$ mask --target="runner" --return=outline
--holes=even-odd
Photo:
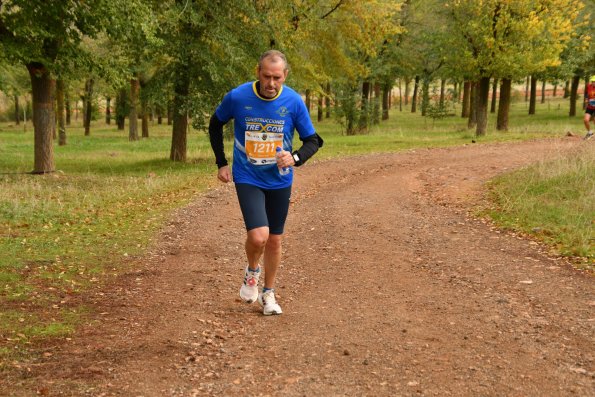
[[[586,108],[584,118],[584,124],[587,130],[587,133],[584,138],[585,140],[589,139],[593,136],[593,132],[590,128],[590,121],[593,120],[595,124],[595,75],[590,77],[590,81],[585,92],[585,98]]]
[[[293,177],[293,166],[301,166],[322,147],[323,141],[316,133],[305,105],[299,94],[283,84],[289,72],[289,68],[285,55],[277,50],[270,50],[261,55],[257,69],[257,81],[245,83],[227,93],[211,118],[209,128],[210,139],[218,168],[217,178],[224,183],[232,181],[232,174],[225,156],[223,140],[223,127],[230,119],[234,120],[233,179],[247,232],[245,247],[247,259],[243,283],[240,289],[240,296],[247,304],[258,300],[263,307],[264,315],[282,314],[282,310],[275,298],[274,291],[275,280],[281,257],[281,246],[284,226],[288,211]],[[297,151],[292,151],[294,130],[298,131],[302,145]],[[261,273],[260,262],[261,257],[264,263],[264,285],[261,293],[258,292],[258,284]],[[277,147],[283,149],[277,152]]]

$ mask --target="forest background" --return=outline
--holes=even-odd
[[[1,351],[8,356],[35,339],[72,333],[78,317],[72,310],[50,315],[39,313],[24,317],[20,308],[52,306],[64,294],[76,294],[118,272],[113,260],[141,252],[171,209],[179,207],[210,185],[215,168],[204,130],[206,121],[225,93],[238,84],[253,79],[258,56],[271,47],[285,52],[292,67],[287,84],[301,92],[319,131],[328,142],[319,158],[429,146],[439,146],[582,133],[582,92],[595,67],[593,0],[489,0],[483,1],[385,0],[199,1],[99,0],[92,3],[77,1],[0,0],[0,89],[5,97],[0,119],[0,227],[0,300],[3,304],[0,331],[11,343]],[[584,267],[592,263],[593,150],[563,162],[574,178],[555,176],[554,190],[562,191],[559,201],[569,201],[567,191],[581,191],[569,227],[557,217],[546,227],[543,219],[520,222],[518,212],[501,221],[537,234],[563,254],[576,256]],[[574,185],[560,189],[561,181],[570,179]],[[578,232],[565,240],[568,228]],[[519,196],[513,191],[503,201]],[[494,194],[505,194],[502,186]]]

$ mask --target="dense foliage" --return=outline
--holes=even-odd
[[[379,122],[381,96],[384,119],[388,93],[396,82],[419,82],[422,115],[438,106],[430,103],[430,83],[440,80],[459,88],[452,93],[457,95],[464,82],[475,82],[469,127],[477,125],[477,135],[485,134],[489,80],[514,81],[530,76],[557,82],[595,74],[595,57],[591,38],[595,32],[591,0],[454,0],[450,1],[426,0],[294,0],[290,1],[272,0],[195,1],[191,0],[101,0],[90,2],[76,1],[0,0],[0,89],[12,97],[24,96],[33,91],[33,103],[52,96],[53,79],[65,80],[66,112],[71,98],[118,98],[114,107],[122,119],[122,109],[129,109],[131,140],[137,140],[136,118],[143,118],[143,136],[148,136],[147,114],[167,115],[173,120],[171,160],[186,161],[185,145],[188,119],[198,128],[204,128],[207,118],[226,91],[243,81],[253,78],[256,61],[260,53],[270,48],[280,49],[288,55],[292,69],[288,83],[303,93],[307,101],[329,99],[348,134],[365,132],[371,123]],[[49,115],[35,123],[40,145],[52,144],[45,137],[54,118]],[[36,161],[36,172],[52,171],[52,161]],[[24,87],[22,75],[28,71],[32,82]],[[507,128],[507,103],[500,103],[505,111],[503,129]],[[51,152],[40,150],[40,157]]]

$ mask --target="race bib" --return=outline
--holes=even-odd
[[[276,163],[275,153],[276,155],[276,147],[283,147],[283,140],[284,134],[282,133],[259,132],[251,131],[245,131],[245,149],[248,160],[255,165],[267,165]]]

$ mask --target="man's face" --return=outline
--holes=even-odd
[[[260,85],[259,94],[266,98],[274,98],[279,92],[287,76],[288,71],[284,70],[285,66],[283,60],[279,58],[270,57],[264,59],[258,69],[257,75]]]

